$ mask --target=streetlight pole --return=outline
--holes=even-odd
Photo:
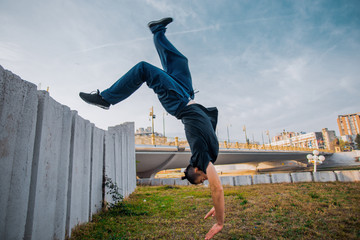
[[[244,124],[243,129],[243,130],[245,134],[246,145],[248,146],[248,141],[246,131],[246,127]]]
[[[229,130],[229,126],[231,127],[231,123],[230,125],[228,123],[227,128],[227,132],[228,142],[230,145],[230,139]]]
[[[269,130],[268,131],[267,129],[266,134],[268,137],[270,149],[271,149],[271,142]]]
[[[150,115],[152,122],[152,134],[151,138],[152,142],[152,145],[155,145],[155,141],[154,126],[154,120],[156,116],[155,116],[153,107],[152,105]]]
[[[165,113],[167,116],[167,114],[164,110],[163,115],[163,137],[165,137]]]
[[[323,155],[319,155],[319,151],[318,150],[314,150],[313,152],[313,156],[312,154],[308,154],[307,157],[309,163],[313,163],[314,165],[314,173],[316,172],[317,168],[317,164],[322,164],[325,159],[325,157]]]

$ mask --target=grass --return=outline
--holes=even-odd
[[[343,183],[339,182],[325,183],[313,183],[259,185],[228,187],[224,188],[226,211],[225,225],[222,231],[212,239],[360,239],[360,183]],[[201,186],[180,187],[166,186],[160,187],[138,187],[134,193],[114,209],[95,215],[92,222],[79,226],[73,231],[71,239],[196,239],[202,239],[214,223],[214,219],[203,220],[204,215],[213,207],[209,188]]]

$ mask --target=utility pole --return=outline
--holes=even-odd
[[[165,132],[165,115],[168,115],[168,113],[164,111],[163,114],[163,137],[166,137]]]
[[[155,142],[154,126],[154,120],[156,116],[154,113],[153,106],[151,108],[150,115],[152,122],[152,136],[151,134],[152,145],[156,145]]]
[[[228,142],[230,145],[230,139],[229,130],[229,126],[231,127],[232,126],[230,123],[230,125],[227,125],[227,132]]]
[[[270,149],[271,149],[271,142],[269,130],[268,131],[267,129],[266,134],[268,137]]]
[[[246,127],[244,124],[243,128],[243,132],[244,130],[246,143],[248,146],[248,141],[246,131]]]

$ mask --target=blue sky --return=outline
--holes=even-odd
[[[167,36],[182,53],[188,57],[193,80],[194,88],[199,90],[195,100],[207,107],[217,106],[219,110],[218,136],[220,140],[227,139],[227,126],[231,141],[245,142],[242,125],[246,125],[248,138],[262,142],[262,133],[269,129],[271,136],[283,131],[320,131],[325,127],[338,132],[336,120],[337,115],[359,112],[360,68],[360,1],[330,1],[293,1],[189,0],[168,1],[154,0],[98,0],[56,0],[50,1],[0,0],[0,65],[24,79],[37,85],[41,84],[42,89],[50,88],[50,95],[59,102],[68,106],[103,129],[127,121],[135,121],[136,128],[150,126],[149,111],[152,105],[156,113],[155,130],[163,133],[163,109],[154,93],[145,84],[129,98],[106,111],[86,104],[77,96],[80,91],[90,92],[97,89],[104,90],[139,61],[146,61],[156,66],[161,66],[146,22],[171,15],[175,21],[168,26]],[[165,115],[166,135],[184,137],[183,125],[171,115]]]

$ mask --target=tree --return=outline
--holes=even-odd
[[[349,143],[350,142],[344,141],[340,139],[339,142],[340,147],[341,151],[350,151],[351,149],[351,147]]]
[[[355,140],[356,145],[356,149],[360,149],[360,134],[357,134]]]

